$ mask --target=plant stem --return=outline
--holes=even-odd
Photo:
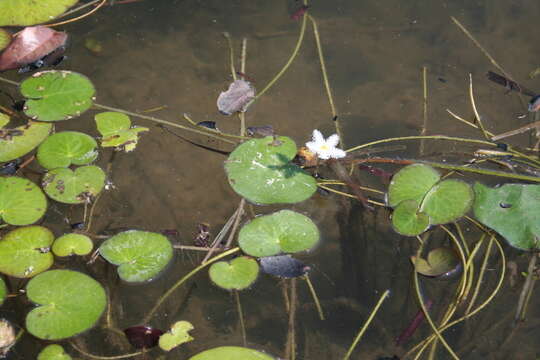
[[[350,356],[358,343],[367,329],[369,325],[378,311],[384,300],[389,296],[390,292],[390,290],[386,290],[381,296],[379,300],[366,321],[355,338],[348,351],[343,359],[344,360],[346,360],[350,358]]]
[[[320,319],[321,320],[325,320],[325,317],[321,306],[317,295],[313,286],[307,273],[303,276],[307,284],[311,294],[314,300]]]
[[[241,331],[243,343],[244,346],[247,346],[247,339],[245,326],[244,321],[242,308],[239,295],[239,291],[235,290],[233,290],[234,295],[237,307],[237,309]]]
[[[432,135],[428,136],[416,136],[400,137],[383,139],[360,145],[346,150],[346,152],[352,152],[364,148],[378,144],[383,143],[398,141],[409,140],[430,139],[435,140],[444,140],[461,142],[482,144],[487,145],[492,147],[496,147],[497,145],[491,142],[483,140],[471,139],[441,135]]]

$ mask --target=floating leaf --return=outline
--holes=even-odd
[[[169,240],[164,235],[157,233],[134,230],[119,233],[107,240],[100,246],[99,251],[101,255],[109,262],[119,266],[118,271],[119,276],[124,280],[130,282],[138,282],[149,281],[162,271],[172,258],[173,252],[172,246]]]
[[[417,272],[423,275],[433,277],[437,277],[453,271],[460,265],[459,259],[455,251],[449,248],[442,247],[431,250],[428,254],[427,260],[422,258],[416,258],[416,256],[411,256],[411,261]]]
[[[10,69],[22,68],[28,65],[34,64],[37,60],[42,60],[43,63],[48,62],[47,58],[50,54],[54,54],[57,48],[62,54],[65,49],[65,44],[67,40],[67,34],[64,32],[57,31],[45,26],[36,26],[32,27],[27,27],[14,35],[13,39],[9,45],[0,55],[0,71],[4,71]]]
[[[20,88],[22,95],[29,99],[25,102],[25,114],[33,119],[44,121],[53,121],[66,120],[77,117],[90,108],[95,91],[94,87],[88,78],[81,74],[68,71],[59,71],[53,70],[35,73],[33,76],[26,79],[21,83]]]
[[[10,117],[8,115],[1,112],[0,113],[0,128],[2,128],[8,124],[10,120]],[[5,132],[5,129],[4,130]]]
[[[134,326],[124,330],[125,335],[132,346],[138,349],[148,349],[154,347],[158,345],[160,336],[165,333],[161,330],[147,326]]]
[[[26,318],[26,329],[33,335],[41,339],[54,340],[68,338],[84,331],[94,326],[106,307],[106,295],[104,290],[98,282],[87,275],[71,270],[50,270],[31,279],[26,288],[27,297],[39,306],[30,311]]]
[[[68,167],[71,165],[85,165],[91,163],[96,159],[98,154],[96,150],[97,142],[90,136],[81,132],[69,131],[55,133],[49,137],[38,147],[37,157],[39,164],[49,170],[62,167]]]
[[[490,188],[480,183],[475,183],[474,188],[476,196],[474,204],[474,212],[475,216],[480,222],[496,231],[504,237],[510,245],[522,250],[535,250],[540,249],[540,185],[524,184],[506,184],[500,187],[494,188]]]
[[[455,220],[465,215],[473,203],[474,195],[473,191],[470,185],[460,180],[449,179],[441,182],[436,185],[426,194],[420,210],[425,213],[430,217],[430,224],[434,225],[447,223]]]
[[[44,123],[40,123],[31,121],[26,125],[21,126],[14,129],[0,129],[0,134],[5,133],[5,135],[0,136],[0,162],[4,162],[13,160],[25,155],[31,151],[41,143],[49,134],[52,128],[52,124]]]
[[[394,175],[388,189],[387,202],[390,207],[396,207],[401,201],[408,200],[414,200],[419,204],[421,204],[423,198],[434,185],[439,181],[440,177],[439,173],[430,166],[421,164],[413,164],[403,168]]]
[[[178,346],[184,343],[192,341],[193,337],[190,336],[188,332],[194,328],[190,322],[186,321],[178,321],[172,325],[171,329],[166,333],[160,336],[159,340],[159,344],[160,348],[166,351],[169,351]]]
[[[105,182],[105,174],[101,168],[92,165],[80,167],[73,171],[67,168],[57,168],[46,173],[42,183],[45,191],[48,196],[57,201],[64,203],[74,204],[87,202],[98,194],[103,189]]]
[[[395,230],[400,234],[407,236],[415,236],[421,234],[429,228],[429,218],[426,214],[419,211],[418,204],[415,200],[404,200],[399,203],[392,214],[392,224]]]
[[[212,349],[206,350],[188,359],[191,360],[256,360],[275,360],[275,358],[269,355],[262,352],[247,348],[242,347],[230,346],[224,346],[218,347]]]
[[[257,261],[249,257],[244,256],[233,259],[229,262],[223,261],[216,262],[210,267],[209,272],[210,277],[213,282],[220,287],[229,290],[241,290],[247,288],[257,279],[259,268]]]
[[[138,132],[147,131],[150,129],[143,127],[131,127],[131,120],[127,115],[117,112],[104,112],[96,115],[95,120],[97,124],[97,128],[102,136],[102,147],[120,147],[127,152],[134,150],[138,141]]]
[[[34,223],[42,217],[46,210],[47,206],[47,202],[45,196],[39,187],[27,179],[13,176],[9,177],[0,177],[0,217],[6,223],[14,225],[26,225]]]
[[[243,112],[247,110],[247,105],[255,97],[255,90],[250,83],[244,80],[234,80],[229,86],[228,90],[225,92],[221,92],[217,100],[217,105],[219,112],[225,115],[230,115],[237,112]]]
[[[37,2],[34,0],[2,0],[0,3],[0,26],[23,26],[36,24],[50,21],[67,10],[70,7],[77,3],[77,0],[41,0]]]
[[[93,245],[93,241],[87,236],[82,234],[72,233],[70,234],[66,234],[56,239],[53,244],[52,251],[56,256],[65,257],[63,256],[78,255],[82,256],[88,254],[92,251]]]
[[[72,358],[71,356],[67,354],[62,346],[57,344],[51,344],[42,349],[38,355],[37,360],[71,360]]]
[[[1,29],[0,27],[0,51],[1,51],[7,47],[11,41],[11,34],[7,31],[5,29]]]
[[[6,298],[8,293],[7,287],[4,280],[0,277],[0,305],[2,305],[2,304]]]
[[[308,272],[310,268],[300,261],[296,259],[289,255],[278,255],[276,256],[272,256],[264,257],[260,258],[260,262],[261,270],[265,273],[272,275],[277,276],[284,278],[293,278],[303,276]]]
[[[249,140],[238,146],[230,155],[225,165],[230,185],[240,195],[252,202],[262,204],[289,203],[296,203],[307,199],[315,192],[317,187],[315,179],[297,166],[290,163],[296,153],[296,145],[289,137],[269,137]]]
[[[243,226],[239,234],[239,245],[246,254],[253,256],[260,257],[276,255],[282,252],[293,253],[311,249],[319,241],[319,232],[317,226],[313,223],[311,219],[301,214],[288,210],[283,210],[269,215],[260,216]]]
[[[40,226],[30,226],[14,229],[0,239],[0,272],[4,273],[11,276],[22,278],[28,278],[36,275],[48,269],[53,263],[53,257],[49,250],[54,240],[54,236],[51,231],[44,227]]]

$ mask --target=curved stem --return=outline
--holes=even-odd
[[[240,250],[240,248],[236,247],[212,258],[197,267],[190,272],[179,280],[166,292],[160,297],[155,305],[145,317],[142,322],[144,324],[148,324],[150,320],[154,314],[161,305],[173,292],[185,282],[198,272],[207,266],[218,260],[219,260]]]
[[[105,4],[106,0],[102,0],[100,4],[99,4],[93,9],[86,13],[72,19],[67,20],[51,24],[48,24],[44,26],[50,27],[62,25],[80,20],[92,14],[98,10]]]
[[[113,356],[100,356],[91,354],[81,349],[72,342],[68,343],[77,351],[87,357],[92,359],[103,360],[111,360],[124,359],[137,356],[142,354],[145,352],[141,351],[137,352],[128,354]]]

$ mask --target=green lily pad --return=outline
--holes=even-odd
[[[0,27],[0,51],[4,50],[9,44],[11,41],[11,34],[7,31],[5,29],[1,29]],[[2,126],[1,124],[0,127]]]
[[[80,132],[67,131],[54,134],[48,137],[38,148],[37,157],[39,163],[46,169],[53,169],[63,167],[68,167],[71,165],[85,165],[91,163],[96,159],[98,154],[96,150],[97,142],[90,136]]]
[[[38,1],[32,0],[0,0],[0,26],[23,26],[39,24],[50,21],[64,12],[70,7],[77,3],[77,0],[42,0]]]
[[[66,234],[56,239],[53,244],[52,248],[52,252],[57,256],[63,257],[67,256],[76,255],[83,256],[89,254],[92,250],[93,246],[93,242],[88,236],[81,234],[72,233],[70,234]]]
[[[401,202],[405,200],[414,200],[419,204],[421,204],[424,197],[439,180],[440,176],[438,172],[430,166],[421,164],[413,164],[403,168],[393,176],[392,180],[389,186],[387,197],[387,202],[389,206],[394,208]]]
[[[394,229],[400,234],[407,236],[415,236],[420,234],[427,230],[430,224],[428,215],[418,210],[418,203],[414,200],[404,200],[399,203],[392,214],[392,224]]]
[[[138,133],[144,131],[148,131],[149,129],[145,127],[131,127],[131,121],[128,115],[117,112],[104,112],[96,115],[95,118],[98,130],[102,136],[102,147],[119,147],[128,152],[134,150],[138,141]]]
[[[19,278],[28,278],[36,275],[48,269],[54,262],[53,256],[50,252],[50,247],[54,240],[54,236],[52,232],[46,228],[41,226],[29,226],[15,229],[11,231],[0,239],[0,272]]]
[[[2,128],[6,126],[9,122],[10,121],[10,117],[7,114],[0,112],[0,128]]]
[[[96,166],[91,165],[77,168],[75,171],[67,168],[57,168],[46,173],[43,179],[42,184],[46,194],[54,200],[64,203],[74,204],[87,202],[98,194],[103,189],[105,182],[105,174],[102,169]]]
[[[59,71],[54,70],[35,73],[32,77],[26,78],[20,85],[21,94],[28,99],[25,104],[24,113],[32,119],[43,121],[53,121],[66,120],[77,117],[90,108],[95,92],[94,86],[87,77],[78,73],[67,71]]]
[[[436,277],[452,271],[458,267],[460,263],[459,258],[453,249],[441,247],[431,250],[428,254],[427,260],[422,258],[416,258],[416,256],[411,256],[411,261],[417,272],[425,276]]]
[[[233,259],[229,262],[223,261],[216,262],[210,267],[209,272],[210,277],[213,282],[220,287],[229,290],[241,290],[247,288],[257,279],[259,268],[257,261],[249,257],[244,256]]]
[[[298,213],[288,210],[283,210],[269,215],[260,216],[243,226],[239,233],[239,245],[246,254],[257,257],[262,257],[276,255],[283,252],[290,253],[303,251],[311,249],[319,240],[319,231],[317,227],[310,218]]]
[[[72,358],[71,356],[67,354],[62,346],[57,344],[51,344],[42,349],[38,355],[38,356],[37,360],[71,360]]]
[[[0,305],[2,305],[6,298],[8,293],[8,290],[4,280],[0,277]]]
[[[187,321],[179,321],[174,323],[169,331],[161,335],[159,339],[159,347],[165,351],[169,351],[178,346],[184,343],[192,341],[194,338],[190,336],[188,332],[194,328],[192,324]]]
[[[5,162],[13,160],[25,155],[31,151],[41,143],[49,134],[52,128],[52,124],[44,123],[40,123],[31,121],[27,124],[13,129],[0,129],[0,162]]]
[[[47,207],[47,200],[41,189],[31,181],[20,177],[10,176],[12,177],[0,177],[0,217],[6,223],[14,225],[26,225],[34,223],[44,215]]]
[[[225,167],[230,185],[237,193],[253,203],[264,204],[287,203],[296,203],[308,199],[316,190],[316,180],[300,168],[290,162],[296,154],[296,145],[293,140],[287,137],[276,137],[269,136],[264,138],[249,140],[238,146],[230,155],[225,163]]]
[[[275,360],[275,358],[269,355],[259,351],[247,348],[242,347],[230,346],[224,346],[218,347],[212,349],[206,350],[188,359],[191,360],[256,360]]]
[[[118,271],[119,276],[124,280],[130,282],[140,282],[152,280],[156,275],[162,271],[172,258],[173,252],[172,246],[169,240],[164,235],[157,233],[134,230],[120,233],[105,241],[99,248],[99,252],[108,262],[119,266]]]
[[[29,333],[41,339],[56,340],[67,338],[80,333],[94,326],[106,307],[106,295],[104,289],[97,281],[85,274],[70,270],[51,270],[38,275],[28,282],[26,289],[27,297],[39,306],[28,313],[26,319],[26,327]]]
[[[473,202],[474,196],[473,190],[469,184],[460,180],[449,179],[441,182],[436,185],[426,194],[420,210],[425,213],[430,217],[430,222],[432,225],[448,223],[457,219],[465,215],[470,208]]]
[[[510,245],[522,250],[535,250],[540,249],[540,185],[516,184],[506,184],[500,187],[494,188],[490,188],[480,183],[475,183],[474,188],[475,193],[474,212],[475,216],[480,222],[496,231],[507,240]]]

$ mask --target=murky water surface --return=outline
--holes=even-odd
[[[418,135],[423,121],[422,67],[427,68],[428,106],[428,134],[481,137],[475,130],[448,116],[447,108],[467,119],[473,118],[468,91],[470,73],[473,79],[478,108],[491,132],[500,133],[522,125],[527,120],[517,118],[526,111],[519,97],[484,79],[487,70],[496,70],[485,56],[452,22],[450,15],[460,20],[505,70],[529,88],[540,90],[540,80],[528,80],[528,73],[540,65],[537,40],[539,1],[385,1],[313,0],[309,11],[317,21],[330,81],[346,148],[386,137]],[[231,81],[228,45],[222,33],[231,33],[237,61],[242,38],[247,38],[247,74],[260,91],[283,66],[294,49],[301,25],[289,16],[300,4],[296,1],[148,0],[106,7],[88,19],[64,27],[71,35],[69,58],[61,67],[87,74],[96,86],[98,103],[134,111],[163,107],[150,115],[183,124],[182,113],[188,113],[195,121],[216,121],[222,131],[239,131],[239,119],[218,114],[215,100]],[[417,247],[414,239],[398,236],[388,225],[388,211],[365,212],[357,203],[346,203],[338,197],[318,195],[303,203],[288,207],[307,214],[315,220],[322,233],[321,245],[314,252],[300,257],[313,268],[310,277],[320,297],[327,320],[320,321],[305,282],[299,280],[296,329],[297,359],[341,359],[381,294],[389,288],[392,296],[386,301],[351,358],[366,359],[401,356],[430,333],[425,323],[403,347],[395,347],[395,339],[418,311],[412,284],[412,270],[409,258]],[[103,195],[96,212],[94,231],[110,233],[133,228],[148,230],[177,229],[176,243],[192,246],[198,223],[209,223],[214,236],[233,213],[240,200],[227,183],[223,168],[224,155],[196,147],[141,119],[136,124],[150,127],[133,153],[116,155],[111,176],[116,188]],[[247,125],[273,125],[279,134],[290,136],[300,144],[308,141],[314,128],[330,136],[335,130],[323,83],[312,27],[309,23],[298,57],[280,81],[246,113]],[[443,333],[461,359],[534,359],[538,353],[538,301],[531,300],[527,322],[513,331],[511,324],[523,278],[512,287],[507,280],[492,303],[467,323]],[[184,359],[204,349],[221,345],[242,345],[242,341],[234,297],[211,284],[204,270],[170,299],[151,324],[162,326],[180,318],[194,323],[194,341],[160,358]],[[248,345],[283,358],[288,326],[281,281],[262,275],[252,288],[241,293]],[[174,262],[162,277],[147,285],[127,285],[116,280],[114,268],[99,262],[89,273],[108,283],[112,291],[114,321],[120,329],[137,324],[161,294],[202,260],[202,252],[177,252]],[[92,330],[77,343],[93,354],[107,356],[128,353],[134,350],[100,330]],[[453,298],[460,277],[445,281],[422,279],[423,291],[434,301],[433,316],[438,320]],[[500,259],[493,257],[478,299],[483,302],[493,289],[500,273]],[[12,359],[32,359],[43,344],[27,336],[15,349]],[[461,146],[427,142],[425,152],[450,158],[470,150]],[[80,129],[97,136],[91,111],[73,122],[60,125],[62,129]],[[46,220],[59,234],[67,230],[62,214],[71,209],[53,204],[57,211]],[[179,133],[190,140],[230,152],[231,146],[188,133]],[[506,247],[507,256],[525,272],[528,257]],[[82,46],[88,37],[101,41],[104,50],[96,56]],[[418,155],[418,143],[408,143],[407,149],[385,155],[404,158]],[[384,191],[385,186],[369,174],[361,174],[362,181]],[[9,309],[1,315],[22,321],[21,309]],[[451,358],[439,342],[434,359]],[[479,235],[462,223],[472,243]],[[82,215],[78,208],[71,210],[71,223]],[[256,214],[272,211],[267,207],[253,207]],[[527,135],[512,140],[527,145]],[[447,243],[442,233],[435,233],[438,242]],[[101,165],[107,164],[108,155],[102,156]]]

